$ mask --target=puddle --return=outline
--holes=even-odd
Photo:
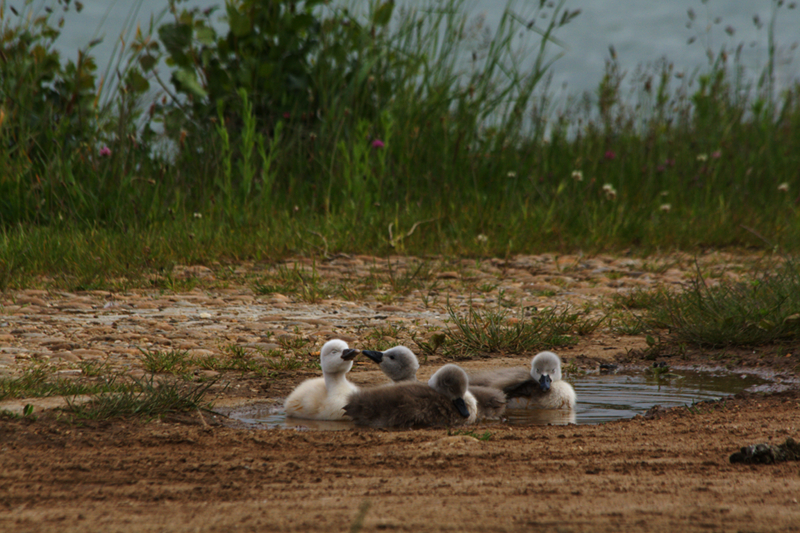
[[[350,421],[332,421],[310,420],[287,417],[281,406],[262,404],[256,403],[234,409],[227,415],[231,418],[260,429],[285,429],[308,430],[342,430],[354,428],[354,423]]]
[[[749,374],[742,374],[695,372],[672,370],[670,374],[671,378],[644,373],[631,374],[589,375],[572,378],[570,381],[576,391],[578,402],[576,406],[574,422],[578,424],[595,424],[623,418],[631,418],[638,414],[643,414],[653,406],[671,407],[688,405],[705,400],[716,400],[742,391],[749,388],[766,383],[765,379]]]
[[[653,406],[671,407],[688,405],[705,400],[716,400],[768,382],[764,379],[750,374],[739,374],[683,371],[674,370],[667,376],[658,377],[645,373],[577,376],[569,379],[577,394],[578,402],[575,411],[551,410],[506,410],[507,422],[512,425],[529,425],[596,424],[643,414]],[[319,421],[288,418],[280,405],[270,404],[253,404],[233,409],[227,416],[257,428],[267,429],[328,430],[341,430],[353,428],[355,424],[345,421]]]

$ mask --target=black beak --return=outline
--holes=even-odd
[[[470,414],[468,409],[463,398],[458,398],[452,401],[458,410],[460,415],[465,418],[469,418]]]
[[[377,351],[367,350],[363,350],[362,353],[368,357],[376,363],[380,364],[382,361],[383,356],[383,352]]]
[[[549,375],[545,374],[546,375],[542,375],[539,381],[539,384],[542,391],[547,391],[550,389],[551,381],[552,381]]]
[[[358,349],[354,349],[348,348],[343,351],[342,354],[341,358],[346,361],[349,361],[354,359],[360,352]]]

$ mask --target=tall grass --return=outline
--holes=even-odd
[[[564,49],[556,34],[578,14],[560,3],[511,4],[495,29],[469,17],[461,0],[425,3],[403,11],[379,0],[360,11],[319,7],[313,2],[273,2],[270,14],[252,0],[225,6],[231,33],[221,35],[211,22],[218,14],[185,9],[173,1],[164,20],[133,36],[117,62],[117,85],[104,98],[89,49],[65,66],[51,46],[59,29],[31,0],[18,18],[3,7],[4,52],[0,120],[0,288],[22,286],[42,273],[72,287],[93,287],[115,278],[134,283],[175,263],[271,258],[291,254],[328,254],[339,252],[494,255],[561,249],[603,250],[775,244],[794,248],[800,241],[796,176],[800,163],[800,85],[774,94],[774,62],[769,62],[760,82],[746,83],[739,49],[715,51],[708,68],[679,80],[666,60],[636,73],[633,99],[625,97],[625,76],[612,53],[596,94],[555,105],[546,83],[549,69]],[[258,35],[273,35],[288,46],[280,61],[260,50]],[[165,59],[175,67],[169,81],[156,66]],[[770,53],[774,54],[775,32],[769,32]]]

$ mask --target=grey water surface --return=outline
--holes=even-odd
[[[601,79],[605,61],[609,56],[609,46],[615,47],[621,65],[631,76],[636,67],[665,57],[675,63],[676,71],[688,73],[708,65],[707,48],[718,52],[723,45],[731,49],[743,42],[743,62],[754,80],[767,63],[767,30],[774,2],[769,0],[680,0],[573,0],[565,4],[570,10],[581,9],[580,15],[558,31],[555,35],[566,47],[553,46],[552,53],[563,52],[563,56],[554,64],[552,88],[557,89],[565,84],[570,95],[594,90]],[[128,0],[83,0],[83,13],[69,12],[58,45],[66,58],[75,58],[77,50],[96,37],[105,37],[104,43],[94,50],[101,70],[105,67],[135,2]],[[792,61],[795,54],[791,47],[800,37],[796,30],[800,27],[800,8],[788,9],[792,2],[785,2],[776,21],[777,51],[777,86],[785,87],[798,77],[798,70]],[[482,17],[490,28],[495,28],[507,3],[502,0],[477,0],[468,4],[472,18]],[[145,30],[152,14],[158,14],[167,6],[166,0],[144,0],[135,18]],[[224,0],[190,0],[179,5],[190,7],[224,6]],[[515,11],[532,13],[531,6],[538,4],[538,0],[514,2]],[[686,28],[689,8],[695,12],[696,18],[691,28]],[[401,0],[397,5],[409,7],[424,5],[413,0]],[[760,30],[754,22],[754,15],[761,23]],[[687,40],[696,37],[696,43],[688,45]],[[733,28],[733,36],[727,33],[725,28]]]

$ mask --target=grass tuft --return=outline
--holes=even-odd
[[[687,289],[679,293],[659,292],[647,311],[647,320],[651,326],[668,329],[674,341],[708,347],[748,346],[780,342],[796,341],[800,336],[800,269],[796,260],[788,260],[774,268],[767,268],[750,279],[736,281],[721,277],[716,284],[711,284],[699,271]]]
[[[176,413],[193,411],[210,407],[205,398],[210,388],[217,382],[211,381],[197,385],[188,385],[180,381],[163,382],[150,378],[137,381],[127,390],[100,394],[87,403],[78,404],[68,399],[68,407],[64,409],[76,419],[101,420],[124,417],[136,417],[153,418]]]
[[[84,383],[66,379],[53,379],[51,373],[46,366],[34,366],[25,370],[21,376],[16,378],[0,378],[0,401],[8,399],[56,396],[71,396],[97,393],[124,389],[126,385],[118,384],[114,378],[96,382]]]
[[[188,351],[178,350],[171,350],[167,351],[157,350],[147,350],[139,348],[143,355],[143,364],[146,370],[154,374],[163,373],[169,373],[175,375],[179,375],[187,373],[190,369],[191,361]]]
[[[509,312],[505,310],[479,312],[471,307],[465,316],[459,317],[449,304],[447,308],[453,327],[448,328],[444,345],[446,354],[458,358],[464,358],[491,353],[503,353],[516,354],[574,344],[575,340],[569,334],[579,320],[579,315],[553,309],[539,310],[528,316],[520,312],[518,317],[509,316]]]

